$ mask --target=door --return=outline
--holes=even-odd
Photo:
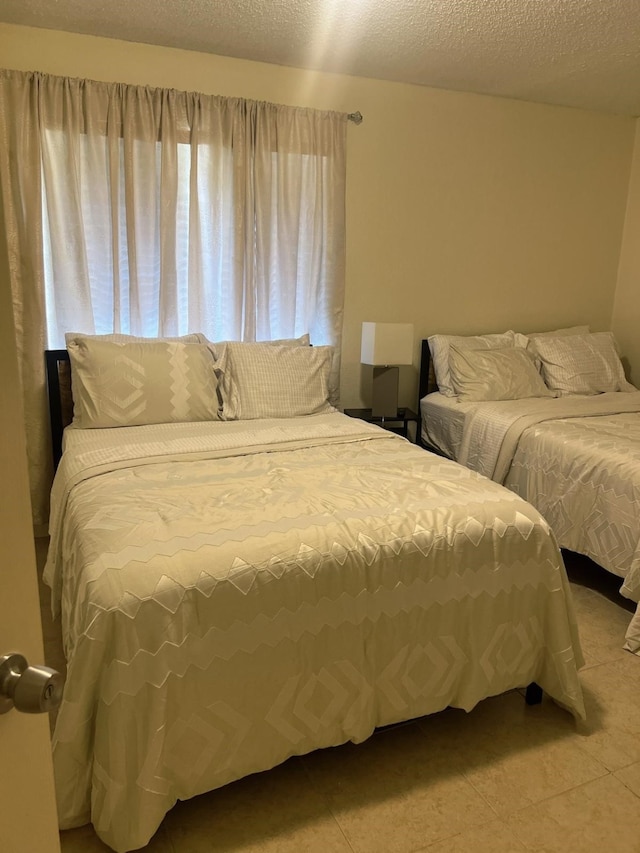
[[[0,214],[0,411],[0,575],[0,655],[16,652],[23,654],[31,665],[43,664],[44,660],[27,469],[22,410],[2,218]],[[44,714],[22,714],[14,709],[0,716],[0,850],[4,853],[59,853],[60,848],[55,801],[48,716]]]

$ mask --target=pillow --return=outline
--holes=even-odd
[[[286,418],[335,411],[328,401],[329,396],[328,383],[332,364],[333,348],[329,346],[313,347],[276,345],[272,343],[228,343],[221,349],[220,358],[216,365],[224,420],[266,418]]]
[[[100,335],[90,335],[82,333],[74,333],[70,332],[65,334],[65,342],[67,347],[72,343],[84,339],[112,342],[127,343],[132,343],[136,342],[143,343],[166,342],[199,343],[207,343],[206,338],[200,333],[194,333],[176,337],[169,337],[153,338],[137,336],[127,334],[115,333]]]
[[[587,325],[578,325],[544,332],[538,332],[525,334],[519,333],[515,333],[516,345],[526,348],[533,349],[537,338],[546,337],[558,337],[587,334],[590,333],[590,327]]]
[[[527,349],[532,354],[536,367],[541,374],[542,370],[542,364],[536,353],[536,340],[540,338],[561,337],[590,333],[590,329],[588,325],[581,325],[543,332],[530,333],[526,335],[520,333],[516,333],[516,346],[521,346]]]
[[[70,358],[74,401],[74,425],[83,428],[103,428],[186,421],[218,420],[217,380],[214,369],[214,360],[207,346],[201,344],[157,341],[120,343],[83,337],[69,343],[68,348]]]
[[[220,342],[209,342],[205,340],[209,345],[215,357],[218,358],[218,353],[221,352],[223,347],[230,343],[252,345],[255,343],[272,346],[274,345],[291,346],[310,346],[310,335],[307,333],[297,338],[291,338],[257,342],[224,341]]]
[[[562,395],[573,394],[583,394],[590,395],[614,391],[630,391],[637,390],[625,379],[624,370],[619,358],[614,337],[610,331],[561,337],[539,337],[536,341],[536,353],[542,363],[543,377],[548,387]]]
[[[551,397],[556,396],[544,383],[530,355],[523,348],[512,348],[485,350],[467,350],[451,345],[449,359],[450,375],[454,389],[460,401],[510,400],[535,397]]]
[[[511,347],[515,346],[515,334],[512,330],[504,333],[475,336],[464,336],[434,335],[428,338],[428,343],[432,358],[435,376],[439,391],[446,396],[455,396],[455,391],[452,385],[449,369],[449,349],[452,344],[460,349],[493,349]]]

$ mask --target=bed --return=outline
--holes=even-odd
[[[562,548],[585,555],[621,579],[620,593],[634,602],[640,602],[640,393],[626,381],[611,333],[591,333],[583,326],[541,335],[522,336],[511,332],[490,336],[450,337],[448,354],[438,350],[444,335],[431,346],[424,340],[421,373],[421,438],[424,445],[502,484],[533,504],[550,524]],[[510,349],[519,350],[520,362],[526,351],[550,393],[544,396],[536,387],[515,388],[514,379],[499,362]],[[624,648],[640,656],[640,606],[628,626]],[[444,372],[444,391],[439,390],[436,372],[442,377],[446,359],[457,361],[462,350],[464,362],[456,378]],[[489,388],[481,374],[491,371],[493,388]],[[463,395],[449,394],[458,379]],[[440,360],[432,359],[431,347]],[[511,384],[511,391],[500,393]]]
[[[216,363],[218,417],[145,424],[139,401],[145,373],[135,368],[152,350],[117,342],[83,378],[81,358],[72,363],[76,421],[64,433],[64,448],[52,487],[51,540],[45,573],[55,613],[60,613],[68,674],[52,740],[60,824],[63,829],[92,821],[99,837],[117,852],[146,845],[172,804],[318,748],[366,740],[378,727],[456,706],[469,711],[485,697],[528,686],[530,702],[541,689],[578,718],[585,715],[578,670],[583,663],[566,574],[555,538],[537,511],[511,491],[379,427],[346,416],[329,405],[326,381],[307,364],[322,362],[325,379],[330,369],[320,347],[237,345],[208,347]],[[50,352],[51,397],[69,400],[66,352]],[[159,343],[169,352],[170,374],[192,343]],[[128,387],[113,365],[127,349]]]

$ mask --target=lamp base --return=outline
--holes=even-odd
[[[395,366],[373,367],[372,400],[372,417],[393,418],[397,417],[398,411],[398,388],[399,368]]]

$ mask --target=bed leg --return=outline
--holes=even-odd
[[[541,687],[533,681],[527,686],[525,696],[525,701],[527,705],[533,705],[540,704],[542,701],[543,691]]]

